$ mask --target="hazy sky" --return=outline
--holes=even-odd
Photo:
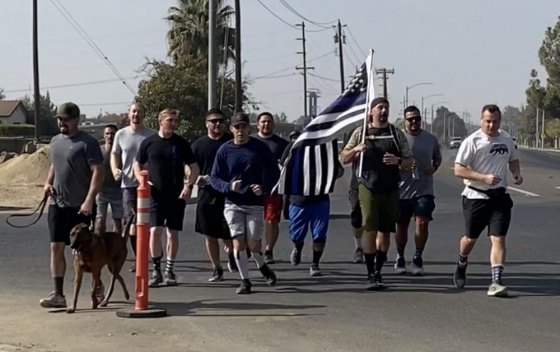
[[[560,14],[560,0],[495,0],[491,1],[409,0],[375,1],[371,0],[285,0],[298,12],[313,22],[327,24],[318,26],[306,21],[309,66],[315,67],[308,79],[308,87],[320,89],[319,109],[324,108],[340,94],[340,74],[331,25],[339,18],[346,25],[345,74],[347,79],[365,59],[369,47],[375,50],[375,67],[395,68],[395,74],[389,77],[389,96],[392,106],[391,119],[398,117],[406,87],[423,82],[434,84],[415,87],[409,91],[409,102],[421,105],[422,96],[444,94],[425,99],[425,106],[444,101],[446,106],[457,112],[468,111],[475,117],[485,103],[519,106],[524,103],[530,69],[535,68],[543,75],[537,54],[547,27],[554,26]],[[133,96],[52,4],[60,1],[127,80],[135,90],[140,78],[137,72],[147,57],[165,60],[167,47],[166,39],[167,23],[162,19],[176,0],[41,0],[39,12],[41,91],[43,95],[48,88],[53,102],[75,101],[90,118],[101,112],[124,112]],[[255,100],[263,103],[261,109],[279,113],[283,111],[293,120],[303,113],[303,81],[294,67],[301,64],[300,29],[291,27],[277,19],[256,0],[242,0],[242,42],[243,76],[252,80],[250,91]],[[10,100],[32,93],[32,0],[4,0],[0,18],[0,64],[0,86]],[[260,0],[288,24],[301,23],[302,19],[290,11],[278,0]],[[63,88],[55,87],[70,84],[82,84]]]

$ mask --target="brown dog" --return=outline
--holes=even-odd
[[[107,305],[110,298],[113,292],[115,280],[118,280],[123,289],[125,297],[128,301],[130,297],[122,276],[120,274],[121,269],[127,257],[127,240],[130,227],[134,220],[130,218],[122,234],[112,232],[106,232],[102,235],[93,233],[86,224],[78,224],[71,230],[70,237],[70,246],[74,252],[74,290],[73,299],[71,307],[67,309],[67,313],[73,313],[76,309],[78,296],[84,272],[91,272],[93,282],[91,295],[92,303],[92,309],[96,309],[99,305],[103,307]],[[101,285],[101,273],[102,269],[106,264],[111,274],[111,281],[104,300],[98,303],[97,297],[97,293]]]

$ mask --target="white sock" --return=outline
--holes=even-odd
[[[246,250],[242,250],[241,252],[234,250],[235,261],[236,261],[241,279],[249,279],[248,262]]]

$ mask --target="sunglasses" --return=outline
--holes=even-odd
[[[421,120],[421,116],[414,116],[412,117],[406,118],[406,121],[411,122],[416,122]]]
[[[210,120],[206,120],[206,121],[211,123],[213,124],[224,123],[224,119],[208,119]]]

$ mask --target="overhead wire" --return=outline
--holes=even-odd
[[[128,89],[134,96],[136,93],[132,87],[128,84],[126,80],[105,54],[81,26],[59,0],[49,0],[53,5],[59,12],[70,24],[87,43],[94,51],[104,62],[111,70],[116,76]]]
[[[323,22],[318,22],[311,20],[300,13],[288,3],[284,0],[279,0],[280,3],[284,5],[287,9],[297,16],[306,21],[320,27],[325,28],[331,28],[329,27],[324,27],[336,22],[337,21]]]
[[[261,4],[264,8],[276,18],[285,24],[295,29],[298,29],[298,27],[288,22],[275,13],[260,0],[257,0],[257,2]]]

